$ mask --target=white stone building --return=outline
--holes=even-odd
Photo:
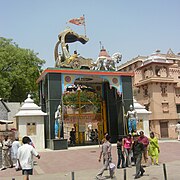
[[[25,136],[29,136],[32,140],[37,150],[38,149],[44,149],[45,147],[44,120],[44,116],[48,115],[42,111],[41,112],[41,108],[34,103],[34,102],[30,97],[30,95],[28,95],[28,97],[24,102],[24,103],[20,109],[20,111],[15,115],[16,117],[17,129],[19,133],[19,138],[21,139]]]

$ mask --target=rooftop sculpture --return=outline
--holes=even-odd
[[[89,39],[86,36],[80,35],[76,33],[72,30],[68,28],[58,35],[58,39],[59,39],[55,46],[54,52],[55,62],[55,67],[65,68],[80,69],[98,70],[113,71],[117,71],[117,64],[120,62],[122,58],[122,54],[118,52],[113,54],[114,55],[110,56],[109,55],[103,47],[102,48],[100,52],[99,56],[96,61],[97,62],[93,62],[93,59],[89,58],[85,58],[81,56],[80,57],[76,50],[73,55],[70,54],[69,49],[69,43],[79,42],[83,44],[87,43]],[[59,54],[59,45],[61,45],[61,51]]]
[[[60,33],[58,37],[59,39],[57,43],[56,44],[54,52],[55,62],[55,67],[61,67],[77,69],[90,69],[92,61],[90,58],[86,59],[81,56],[78,55],[76,50],[73,55],[70,55],[68,42],[69,43],[73,43],[78,41],[82,43],[82,44],[86,44],[87,43],[89,39],[86,37],[82,35],[79,35],[70,29],[66,29],[61,33]],[[59,55],[58,48],[61,43],[61,52]]]

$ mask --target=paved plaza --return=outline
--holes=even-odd
[[[32,180],[72,180],[72,172],[74,172],[74,180],[93,180],[101,167],[103,162],[99,163],[98,160],[100,149],[98,145],[96,146],[72,147],[67,150],[63,150],[53,151],[48,149],[41,152],[40,151],[41,159],[37,160],[37,164],[34,168],[34,175],[29,178]],[[149,166],[145,168],[146,171],[143,177],[139,178],[142,180],[164,180],[163,163],[166,165],[167,177],[168,180],[176,180],[180,179],[180,157],[179,153],[180,147],[180,142],[176,141],[160,141],[160,151],[161,149],[160,158],[160,166]],[[22,180],[21,171],[16,172],[14,169],[8,169],[0,172],[0,180],[12,180],[13,177],[16,180]],[[126,168],[126,179],[130,180],[134,179],[135,168],[134,166],[131,168]],[[112,179],[124,180],[124,169],[116,169],[115,176],[116,177]],[[114,143],[112,152],[113,156],[113,162],[116,163],[117,161],[116,146]],[[109,171],[105,171],[104,175],[106,179],[110,179],[108,172]]]

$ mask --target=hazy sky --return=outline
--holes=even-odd
[[[79,42],[72,46],[70,44],[70,51],[77,49],[80,54],[84,57],[97,58],[100,50],[100,40],[110,55],[116,52],[121,52],[123,56],[122,63],[139,55],[151,55],[155,50],[160,49],[162,53],[166,53],[170,47],[174,53],[180,52],[180,0],[98,0],[0,0],[0,36],[13,39],[20,47],[34,50],[36,52],[40,54],[37,56],[47,61],[44,67],[54,67],[54,47],[58,39],[58,34],[66,28],[67,26],[66,22],[71,19],[85,15],[86,21],[87,35],[90,40],[86,45],[79,44]],[[84,34],[84,30],[83,26],[77,26],[69,23],[69,26],[79,34]]]

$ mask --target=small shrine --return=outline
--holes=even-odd
[[[29,94],[27,99],[24,102],[24,103],[17,114],[15,115],[17,124],[17,129],[19,133],[19,138],[21,139],[25,136],[29,136],[33,142],[33,145],[34,143],[36,149],[44,149],[45,147],[45,141],[44,122],[44,116],[48,115],[42,111],[41,108],[34,103],[33,99],[31,99],[31,95]]]
[[[134,109],[136,110],[138,118],[137,128],[137,132],[143,131],[145,135],[149,137],[150,134],[149,129],[149,116],[152,112],[151,111],[147,111],[145,108],[145,106],[143,106],[140,104],[134,99],[133,101],[134,105]]]
[[[71,131],[73,128],[75,132],[75,145],[99,144],[106,131],[110,134],[112,142],[116,142],[119,135],[125,135],[125,127],[126,119],[124,118],[124,114],[127,110],[129,106],[133,102],[132,87],[132,79],[133,73],[117,71],[117,67],[122,58],[122,54],[118,52],[110,55],[102,45],[98,56],[96,60],[80,56],[78,51],[76,49],[72,55],[70,52],[70,44],[79,42],[82,44],[86,44],[89,40],[87,36],[81,35],[68,28],[58,35],[58,40],[55,46],[54,53],[55,67],[45,69],[40,76],[37,81],[39,85],[40,101],[42,110],[47,113],[45,123],[46,143],[46,147],[53,149],[56,147],[61,148],[61,143],[63,147],[65,139],[70,147]],[[94,138],[94,133],[97,138]]]

